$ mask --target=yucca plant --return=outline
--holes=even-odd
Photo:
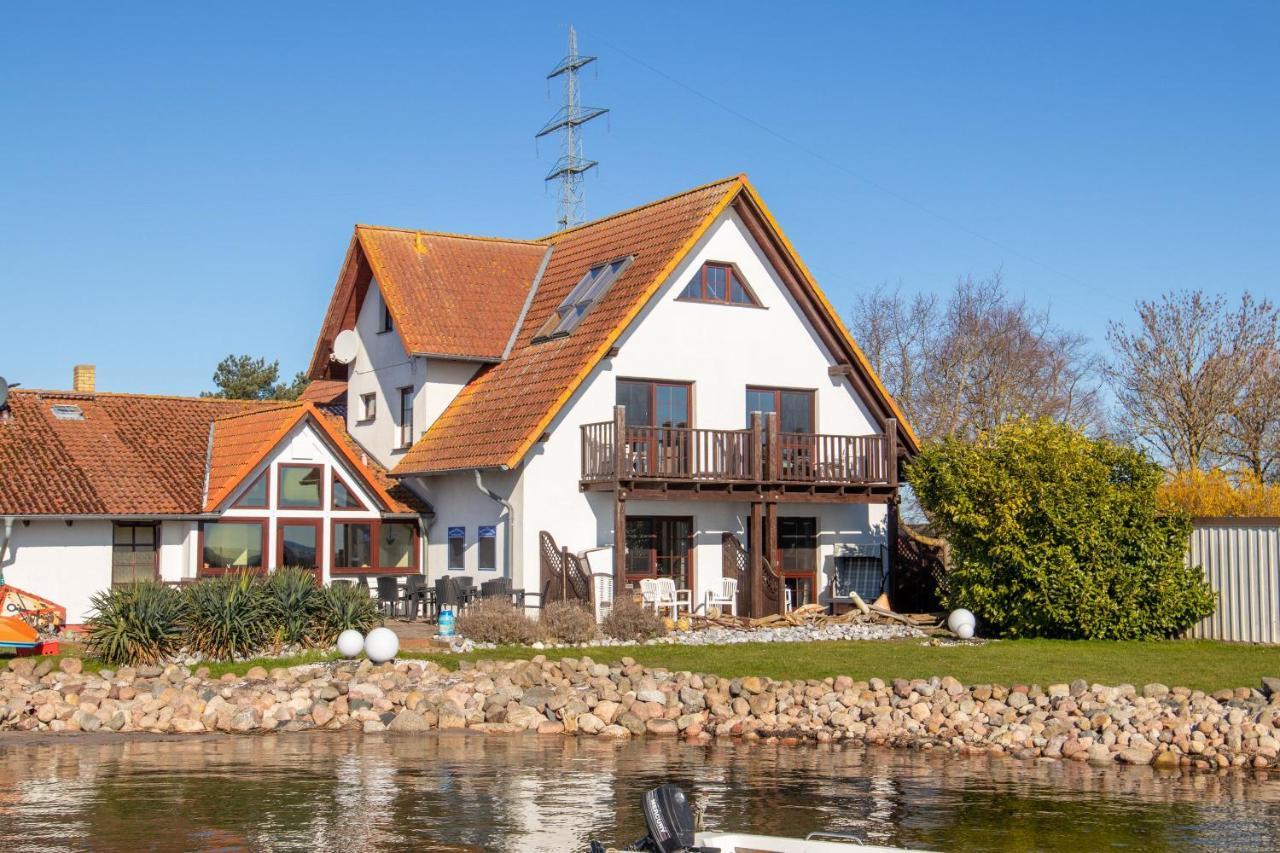
[[[333,584],[323,589],[313,628],[313,641],[318,645],[332,645],[341,631],[353,629],[366,633],[381,622],[381,615],[377,604],[363,585]]]
[[[290,566],[276,569],[265,582],[264,587],[273,609],[273,621],[277,627],[279,643],[286,645],[310,644],[322,601],[323,595],[312,570]]]
[[[93,611],[86,624],[88,636],[87,645],[89,653],[111,666],[156,664],[174,654],[182,644],[186,600],[179,591],[155,580],[113,587],[91,596]]]
[[[277,614],[271,598],[262,579],[248,573],[236,573],[201,581],[184,588],[187,606],[184,622],[189,647],[207,658],[215,660],[231,660],[248,657],[262,650],[277,632],[278,624]]]

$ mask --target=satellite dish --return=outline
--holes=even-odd
[[[333,344],[332,360],[342,364],[349,364],[356,358],[358,347],[358,339],[355,331],[347,329],[340,332],[336,337]]]
[[[9,393],[9,385],[3,377],[0,377],[0,409],[3,409],[7,405]]]

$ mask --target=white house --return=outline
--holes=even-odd
[[[511,579],[514,587],[541,593],[567,553],[612,570],[617,586],[669,575],[698,602],[727,575],[738,579],[742,606],[754,612],[880,591],[895,541],[898,463],[918,447],[909,426],[746,178],[740,175],[535,240],[507,240],[357,225],[315,348],[305,402],[288,406],[82,393],[18,392],[0,430],[0,460],[18,460],[30,442],[48,443],[17,486],[0,475],[0,524],[16,520],[0,561],[7,582],[85,613],[90,592],[140,573],[137,522],[154,537],[154,572],[164,579],[298,563],[315,566],[319,576],[405,574]],[[68,437],[99,421],[126,450],[112,465],[157,467],[139,431],[142,411],[159,424],[181,416],[183,432],[148,488],[118,489],[92,475],[95,500],[79,499],[74,479],[95,466],[72,452],[64,478],[56,448],[94,440]],[[59,420],[54,408],[79,405],[84,422]],[[170,501],[152,500],[148,489],[173,493]]]

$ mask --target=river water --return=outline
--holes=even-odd
[[[256,849],[284,850],[585,851],[590,838],[627,843],[644,833],[637,801],[644,790],[670,780],[684,787],[703,810],[706,827],[798,836],[820,829],[855,833],[880,844],[952,851],[1089,850],[1280,850],[1280,774],[1167,774],[1146,768],[1096,768],[1075,763],[1036,763],[895,750],[731,743],[698,746],[654,738],[621,743],[585,738],[448,734],[406,737],[301,732],[260,737],[98,738],[17,735],[0,740],[0,851]]]

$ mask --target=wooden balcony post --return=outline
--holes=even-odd
[[[616,480],[623,477],[624,469],[626,438],[626,413],[625,406],[615,406],[613,417],[613,475]]]
[[[626,544],[625,539],[626,518],[625,505],[625,496],[620,486],[615,492],[614,511],[614,544],[613,565],[615,600],[620,600],[625,593]]]
[[[764,511],[762,543],[763,553],[769,558],[769,562],[777,577],[777,599],[769,603],[772,613],[785,614],[785,581],[781,565],[777,564],[778,548],[777,533],[778,527],[777,502],[771,501],[765,504]]]
[[[762,480],[763,469],[762,462],[762,454],[764,450],[763,423],[762,412],[754,411],[751,415],[751,434],[748,452],[749,467],[748,472],[753,481],[758,482]]]
[[[772,481],[781,480],[780,448],[778,428],[778,416],[776,412],[771,412],[766,415],[767,435],[767,449],[766,456],[767,464],[766,479]]]
[[[897,421],[894,417],[886,420],[886,440],[885,444],[886,456],[886,478],[888,483],[893,486],[898,486],[897,455]]]
[[[762,504],[758,501],[752,501],[750,511],[749,545],[750,599],[751,611],[748,615],[753,618],[758,618],[764,614],[763,589],[763,557],[764,549],[762,517]]]

